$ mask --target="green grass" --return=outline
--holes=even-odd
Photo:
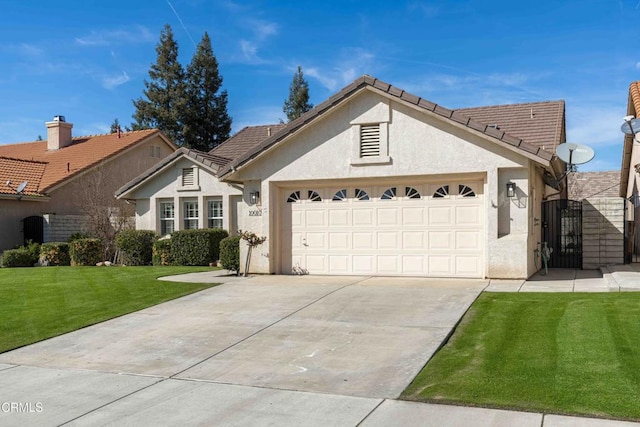
[[[175,274],[211,270],[210,268],[186,267],[47,267],[43,268],[0,268],[0,353],[9,350],[55,336],[201,290],[210,287],[212,284],[193,284],[157,281],[157,277]]]
[[[484,293],[474,303],[449,341],[432,359],[404,392],[402,398],[412,400],[507,408],[540,412],[570,414],[640,420],[640,304],[640,293],[563,294]]]

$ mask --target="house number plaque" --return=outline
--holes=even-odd
[[[255,217],[262,216],[262,209],[255,209],[253,210],[249,210],[249,216],[251,217]]]

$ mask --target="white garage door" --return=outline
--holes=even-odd
[[[282,273],[366,275],[406,275],[444,277],[484,277],[484,249],[483,236],[484,224],[482,188],[482,181],[468,181],[379,186],[355,185],[340,187],[286,189],[281,192],[283,200],[281,217]]]

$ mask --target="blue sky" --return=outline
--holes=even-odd
[[[592,145],[597,157],[580,171],[620,169],[622,138],[620,127],[626,108],[629,83],[640,79],[640,54],[635,47],[640,36],[640,0],[529,1],[525,2],[476,0],[440,1],[232,1],[197,0],[101,1],[32,0],[23,2],[5,1],[0,19],[0,144],[32,140],[46,133],[44,122],[61,113],[74,125],[74,135],[105,133],[115,118],[129,125],[133,111],[132,100],[141,97],[150,64],[156,61],[155,49],[163,24],[170,23],[179,44],[181,63],[188,64],[204,31],[209,33],[228,95],[234,133],[246,125],[276,123],[285,116],[282,109],[294,71],[301,64],[310,84],[311,102],[318,104],[362,74],[368,74],[449,108],[562,99],[566,101],[568,141]]]

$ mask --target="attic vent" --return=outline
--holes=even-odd
[[[497,130],[501,129],[499,128],[501,127],[497,124],[489,124],[488,126],[489,128],[493,128]]]
[[[182,186],[193,186],[195,183],[195,178],[194,169],[192,168],[186,168],[182,169]]]
[[[373,125],[362,125],[360,129],[360,158],[371,157],[376,157],[380,156],[380,124],[375,124]]]

